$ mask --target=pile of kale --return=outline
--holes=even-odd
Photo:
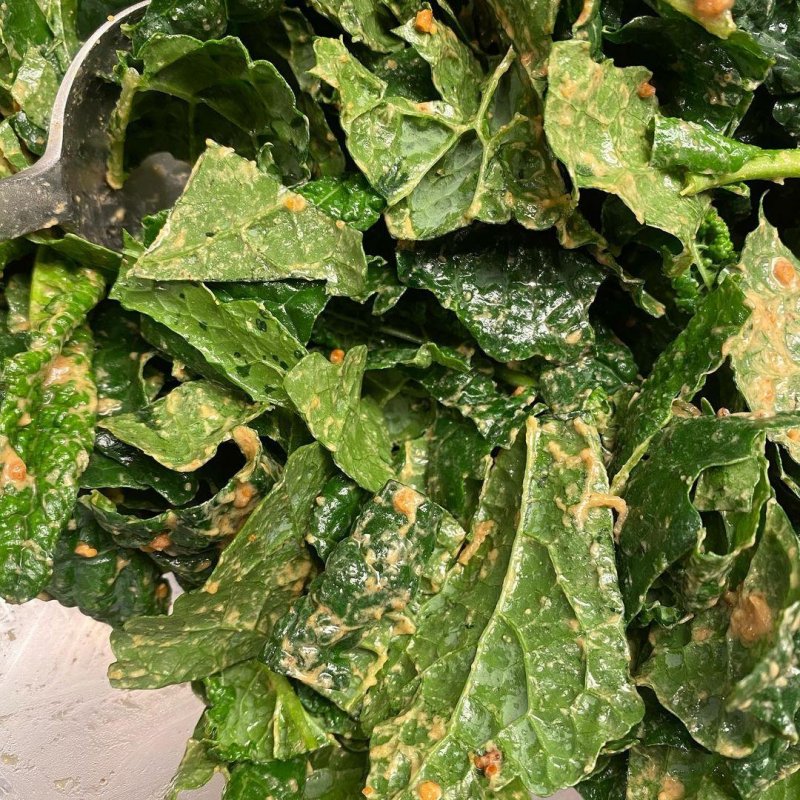
[[[110,681],[121,688],[150,688],[191,681],[207,705],[167,796],[226,775],[225,800],[521,800],[576,785],[586,800],[784,800],[800,797],[800,382],[800,191],[800,151],[800,5],[794,0],[445,0],[152,0],[111,77],[121,87],[110,135],[109,183],[116,186],[151,152],[168,151],[194,168],[176,206],[146,218],[116,251],[56,229],[0,244],[0,595],[10,602],[49,597],[113,625]],[[5,0],[0,9],[0,176],[13,175],[43,152],[55,91],[81,40],[121,4],[98,0]],[[168,574],[184,589],[170,610]]]

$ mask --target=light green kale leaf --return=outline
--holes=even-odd
[[[79,45],[76,29],[76,3],[72,0],[18,0],[0,7],[0,85],[3,96],[7,122],[32,154],[40,155],[44,151],[51,108],[62,76]]]
[[[682,119],[656,115],[654,119],[651,164],[657,168],[671,170],[686,170],[691,173],[709,174],[733,172],[739,169],[756,155],[763,152],[759,147],[726,137],[700,124]]]
[[[11,87],[11,96],[33,126],[44,131],[49,127],[50,116],[61,79],[60,70],[41,51],[39,47],[27,50],[16,74],[14,82]]]
[[[697,124],[667,118],[656,121],[652,157],[653,162],[667,165],[683,177],[682,195],[690,199],[696,199],[696,195],[718,187],[737,185],[750,180],[781,181],[788,177],[796,177],[800,172],[796,149],[764,149],[722,135]]]
[[[336,463],[346,474],[367,490],[376,492],[392,477],[391,446],[380,409],[368,398],[361,398],[361,390],[367,355],[366,346],[357,346],[348,351],[340,364],[334,364],[318,353],[310,353],[288,372],[284,381],[284,388],[314,437],[331,452]]]
[[[206,285],[187,281],[164,282],[138,278],[131,269],[114,286],[111,296],[128,309],[139,311],[158,323],[156,334],[165,329],[170,332],[158,341],[169,349],[172,344],[176,357],[187,356],[190,364],[204,373],[209,365],[212,378],[220,375],[259,402],[286,400],[280,387],[287,370],[305,355],[306,349],[288,325],[276,317],[267,304],[255,299],[234,299],[223,301]],[[175,348],[176,335],[188,346]]]
[[[685,606],[689,610],[706,608],[717,602],[725,590],[728,577],[734,571],[738,557],[755,544],[765,503],[769,500],[772,492],[768,478],[769,463],[763,452],[759,450],[754,455],[743,461],[729,465],[709,468],[702,472],[695,487],[692,505],[705,516],[697,547],[674,572],[673,578]]]
[[[472,79],[470,69],[463,60],[436,61],[432,65],[435,83],[447,88],[449,96],[462,104],[461,110],[440,99],[421,103],[392,93],[387,82],[370,72],[336,39],[318,39],[315,43],[317,62],[313,72],[338,90],[342,122],[350,154],[375,189],[386,198],[385,220],[393,237],[405,239],[429,239],[464,226],[477,219],[497,223],[515,219],[527,227],[541,229],[552,226],[569,202],[561,178],[541,133],[541,110],[537,96],[515,64],[512,50],[484,81],[479,107],[474,112],[465,92]],[[451,37],[447,28],[438,21],[427,37]],[[433,51],[440,49],[430,45],[419,52],[433,60]],[[459,97],[453,93],[460,86]]]
[[[705,11],[705,5],[694,0],[653,0],[652,4],[660,12],[671,9],[691,19],[711,33],[719,38],[726,39],[737,30],[731,9],[727,7]]]
[[[442,100],[453,108],[460,117],[468,118],[479,112],[481,98],[481,86],[484,76],[480,64],[468,46],[461,41],[452,29],[433,20],[429,29],[414,18],[393,32],[410,44],[423,60],[430,65],[432,81]]]
[[[91,374],[92,339],[88,328],[80,327],[57,355],[37,372],[28,374],[29,395],[6,392],[0,412],[11,400],[20,403],[22,428],[0,430],[0,596],[12,602],[23,602],[36,596],[48,581],[52,572],[53,554],[58,535],[69,519],[77,496],[80,476],[88,463],[93,442],[97,397]],[[29,350],[19,356],[40,355],[42,351]],[[9,378],[8,363],[3,378]]]
[[[558,248],[554,241],[529,237],[515,239],[506,234],[500,237],[484,230],[470,235],[459,234],[434,244],[421,244],[398,251],[398,273],[401,280],[412,287],[431,291],[444,307],[452,310],[487,354],[498,361],[521,360],[541,355],[549,361],[571,362],[583,353],[593,342],[593,331],[588,319],[588,309],[604,276],[599,267],[581,251]]]
[[[100,426],[111,432],[118,439],[140,450],[168,469],[180,472],[193,472],[212,458],[222,442],[230,439],[234,429],[249,422],[264,411],[266,406],[249,403],[239,395],[217,384],[206,381],[197,380],[180,384],[165,396],[135,412],[106,417],[100,421]]]
[[[636,679],[654,690],[661,703],[681,720],[695,739],[708,749],[737,760],[752,753],[759,744],[777,738],[795,744],[799,734],[794,719],[800,709],[800,655],[796,641],[800,615],[800,564],[795,533],[783,509],[773,499],[768,502],[761,537],[743,582],[723,601],[674,628],[653,631],[653,650]]]
[[[612,488],[616,494],[623,488],[631,470],[644,454],[652,438],[672,417],[672,405],[675,400],[689,401],[704,384],[707,375],[718,369],[725,359],[724,346],[740,331],[750,315],[741,289],[734,279],[728,278],[708,296],[684,329],[661,354],[637,394],[623,411],[619,440],[612,467],[614,474]]]
[[[438,364],[459,373],[465,373],[470,370],[469,361],[464,355],[454,348],[438,345],[432,342],[425,342],[418,347],[379,347],[369,350],[366,367],[367,370],[382,370],[400,366],[426,369],[433,364]]]
[[[438,593],[414,617],[415,630],[406,647],[400,666],[389,670],[402,678],[382,690],[399,695],[387,704],[400,712],[375,727],[371,741],[371,770],[368,782],[375,800],[417,798],[428,788],[445,800],[489,797],[493,789],[515,788],[515,796],[523,797],[522,789],[545,795],[576,782],[592,769],[605,743],[622,736],[642,718],[642,705],[627,675],[629,657],[616,578],[609,497],[597,433],[580,419],[540,423],[530,417],[524,437],[521,433],[511,450],[501,452],[486,482],[469,543]],[[472,759],[481,755],[502,766],[495,777],[480,771]]]
[[[296,449],[288,458],[282,478],[256,508],[231,544],[225,548],[215,569],[202,588],[180,595],[169,618],[135,617],[112,636],[112,648],[117,659],[109,668],[109,678],[114,685],[126,688],[152,688],[207,677],[232,665],[255,657],[260,653],[277,619],[285,613],[290,603],[302,590],[313,567],[304,540],[316,498],[333,472],[329,458],[316,444]]]
[[[0,122],[0,173],[3,177],[7,177],[30,165],[29,155],[24,152],[20,141],[9,121],[5,119]]]
[[[542,87],[547,74],[546,64],[552,43],[552,35],[554,31],[561,0],[549,0],[533,3],[522,0],[488,0],[488,4],[496,19],[522,59],[522,64],[538,87]]]
[[[329,294],[357,294],[363,286],[367,267],[359,232],[311,205],[306,199],[284,187],[272,176],[259,170],[255,163],[242,158],[229,149],[210,142],[207,149],[197,162],[187,185],[156,239],[132,267],[130,277],[161,281],[193,280],[208,281],[274,281],[295,278],[326,281]]]
[[[736,382],[752,413],[770,414],[800,410],[800,262],[781,241],[777,229],[770,225],[762,215],[757,228],[748,235],[736,271],[742,275],[741,285],[747,306],[752,312],[740,332],[727,343],[726,351],[730,356]],[[800,447],[792,431],[776,432],[772,437],[787,447],[795,460],[800,460]]]
[[[769,418],[734,416],[719,418],[707,416],[674,420],[651,445],[648,459],[640,463],[633,471],[624,492],[628,513],[619,538],[620,583],[629,619],[634,618],[645,605],[648,592],[658,578],[693,551],[703,552],[704,525],[698,509],[693,505],[690,494],[698,478],[708,469],[747,464],[751,479],[757,484],[762,478],[764,440],[768,432],[785,430],[797,423],[798,415],[784,414]],[[723,480],[730,483],[732,475],[725,471],[704,477],[699,487],[698,505],[701,510],[710,505],[720,508],[718,488],[712,491],[713,484]],[[750,483],[751,495],[740,498],[740,505],[729,507],[733,514],[747,504],[745,514],[764,500],[758,501],[762,490]],[[734,553],[739,546],[746,547],[749,536],[742,531],[740,540],[734,535],[726,545]],[[727,502],[735,500],[735,493],[728,490]],[[712,540],[709,544],[712,551],[721,544]]]
[[[382,0],[310,0],[310,4],[320,13],[339,24],[343,30],[352,36],[354,42],[361,42],[373,50],[380,52],[390,52],[401,48],[401,42],[389,33],[392,18],[388,11],[389,3]]]
[[[386,661],[386,653],[392,639],[413,632],[404,613],[420,590],[421,580],[436,548],[440,527],[447,522],[444,510],[410,487],[391,481],[363,509],[351,534],[336,545],[327,560],[325,571],[310,587],[309,593],[295,603],[285,617],[276,624],[265,652],[265,660],[271,668],[301,681],[349,713],[358,712],[365,695]]]
[[[675,236],[694,261],[700,260],[695,243],[696,233],[705,215],[708,203],[705,198],[682,197],[682,183],[676,175],[653,167],[650,163],[650,130],[657,111],[657,102],[651,97],[639,97],[639,88],[650,80],[651,73],[643,67],[616,68],[610,59],[599,63],[593,61],[588,43],[573,40],[555,43],[549,60],[548,75],[549,86],[545,108],[545,131],[555,154],[567,167],[577,188],[599,189],[620,197],[640,222],[659,228]]]
[[[175,774],[167,788],[164,800],[179,800],[180,795],[185,791],[202,788],[219,772],[228,777],[227,765],[221,763],[211,754],[207,743],[202,740],[204,720],[202,716],[192,736],[188,740],[183,756]]]

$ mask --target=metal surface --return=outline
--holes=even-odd
[[[121,691],[110,688],[105,671],[113,659],[108,642],[109,627],[53,602],[33,601],[20,607],[0,603],[0,799],[5,800],[161,800],[203,706],[187,685],[151,691]],[[222,779],[220,775],[206,789],[181,795],[188,800],[220,800]]]
[[[109,81],[119,51],[129,48],[129,41],[122,32],[122,24],[133,21],[144,12],[150,0],[144,0],[119,12],[87,40],[70,65],[60,86],[52,113],[45,153],[34,165],[0,182],[0,241],[56,225],[97,243],[115,247],[120,245],[122,228],[134,229],[143,214],[171,205],[179,194],[188,174],[188,168],[167,154],[157,154],[147,159],[120,191],[111,190],[106,180],[106,165],[109,149],[108,122],[119,93],[117,85]]]

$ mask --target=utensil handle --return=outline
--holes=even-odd
[[[40,163],[0,181],[0,241],[10,239],[59,224],[66,219],[69,211],[70,203],[62,179],[60,164],[43,165]]]

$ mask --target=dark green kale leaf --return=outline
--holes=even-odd
[[[366,758],[364,753],[349,751],[343,748],[333,747],[322,749],[306,757],[298,757],[289,761],[275,761],[265,765],[244,763],[234,766],[222,800],[261,800],[266,797],[282,800],[351,800],[360,796],[366,770]]]
[[[490,459],[491,444],[484,438],[472,422],[459,416],[456,412],[438,408],[434,423],[418,437],[404,441],[398,456],[397,474],[400,481],[414,487],[450,512],[462,526],[468,526],[477,507],[481,487]]]
[[[83,613],[116,627],[134,616],[166,613],[170,591],[154,563],[142,553],[118,546],[108,534],[99,527],[84,509],[77,507],[75,516],[62,531],[56,544],[53,559],[53,573],[44,591],[65,606],[77,606]]]
[[[733,10],[734,17],[739,28],[750,33],[773,63],[767,83],[768,87],[773,94],[780,95],[795,94],[800,91],[800,14],[795,3],[790,0],[775,0],[775,2],[763,3],[758,0],[737,0]]]
[[[630,755],[627,784],[627,800],[658,800],[658,796],[670,791],[687,800],[738,800],[738,796],[729,784],[723,760],[718,756],[697,748],[687,749],[672,747],[637,747],[633,748]]]
[[[232,146],[247,157],[255,157],[263,144],[269,143],[272,158],[282,178],[292,185],[308,175],[307,161],[309,142],[308,120],[296,107],[294,92],[272,63],[262,60],[253,61],[239,38],[229,37],[202,42],[192,36],[156,33],[145,40],[131,65],[121,64],[117,71],[122,90],[110,123],[111,139],[108,175],[111,186],[120,187],[125,177],[124,149],[130,123],[140,116],[146,123],[148,107],[154,105],[163,114],[164,107],[172,107],[185,118],[189,133],[186,153],[177,152],[193,162],[200,153],[196,150],[210,137]]]
[[[522,387],[522,391],[515,390],[504,393],[490,376],[477,370],[467,373],[459,372],[441,367],[435,367],[414,376],[428,393],[446,407],[456,409],[465,417],[472,420],[481,434],[492,446],[509,447],[528,416],[535,408],[531,409],[535,394],[531,388]]]
[[[520,237],[509,231],[502,234],[482,230],[456,234],[433,244],[421,244],[398,251],[398,273],[401,280],[414,288],[430,290],[443,306],[452,310],[487,354],[498,361],[523,360],[536,355],[560,363],[573,361],[592,345],[593,332],[588,320],[588,309],[603,278],[602,270],[581,251],[561,249],[548,239]]]
[[[100,429],[95,434],[95,449],[89,458],[89,463],[80,480],[81,488],[90,489],[125,488],[141,490],[151,488],[157,492],[168,502],[175,505],[182,505],[192,499],[198,490],[198,481],[195,474],[176,472],[165,467],[139,450],[118,440],[106,430]]]
[[[203,738],[214,757],[226,762],[243,761],[266,765],[275,760],[287,761],[298,755],[316,750],[328,744],[329,739],[322,727],[304,708],[287,679],[272,672],[261,661],[249,660],[229,667],[218,674],[204,680],[204,693],[208,707],[204,715]]]
[[[172,555],[167,551],[153,550],[147,554],[163,573],[171,573],[181,588],[185,591],[196,589],[200,587],[208,580],[219,558],[220,552],[219,547],[212,546],[211,548],[194,553],[177,555]]]
[[[125,413],[134,411],[145,405],[151,398],[151,390],[146,384],[144,369],[152,353],[146,342],[140,336],[136,315],[127,314],[115,304],[104,304],[92,318],[92,328],[95,339],[95,350],[93,360],[94,373],[98,396],[98,416],[105,416],[112,413]]]
[[[578,784],[577,788],[583,800],[627,800],[628,770],[628,754],[614,755],[603,764],[589,777]]]
[[[767,76],[772,62],[750,36],[739,31],[724,39],[718,38],[687,19],[644,16],[635,18],[616,31],[609,31],[604,34],[609,41],[625,47],[618,50],[629,60],[633,59],[654,71],[653,83],[657,90],[662,111],[689,121],[703,124],[720,133],[732,134],[749,107],[755,90]]]
[[[263,658],[272,668],[304,683],[348,712],[358,711],[365,695],[385,661],[385,655],[392,638],[413,632],[403,613],[420,590],[421,578],[435,553],[440,527],[447,522],[444,511],[413,489],[391,481],[363,509],[351,534],[335,546],[327,560],[325,572],[311,585],[308,594],[296,602],[274,629]]]
[[[110,533],[119,545],[132,548],[149,548],[175,555],[201,552],[213,544],[227,542],[236,535],[254,509],[275,483],[279,474],[279,467],[263,452],[260,440],[253,429],[241,426],[233,429],[232,437],[244,456],[245,464],[214,496],[199,505],[168,509],[153,516],[128,513],[103,494],[97,491],[82,499],[101,527]]]
[[[629,349],[606,328],[594,325],[594,342],[590,351],[573,363],[544,369],[539,376],[538,389],[539,396],[555,414],[563,414],[580,408],[594,392],[601,388],[609,397],[636,384],[638,367]]]
[[[366,231],[377,222],[385,206],[383,198],[374,191],[361,173],[351,173],[340,177],[334,176],[324,177],[297,187],[297,192],[316,206],[324,211],[335,219],[343,221],[362,231]]]
[[[315,500],[316,504],[312,517],[309,532],[305,538],[321,558],[326,561],[337,543],[348,535],[366,498],[366,493],[353,481],[341,474],[337,474],[332,477]]]
[[[139,51],[155,34],[177,34],[190,36],[200,40],[220,38],[225,32],[228,20],[225,0],[192,0],[188,3],[181,0],[152,0],[141,20],[130,26],[127,31],[132,40],[134,52]]]

